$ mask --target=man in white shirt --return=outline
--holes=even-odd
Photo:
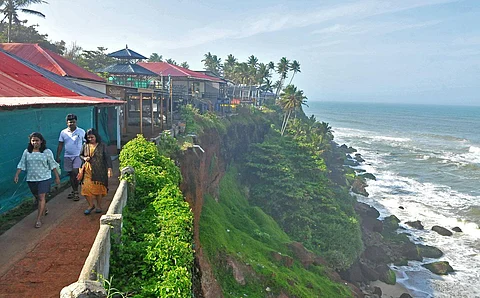
[[[66,117],[67,127],[60,132],[59,140],[56,157],[58,163],[60,161],[60,155],[63,149],[65,149],[64,156],[64,170],[69,173],[70,180],[72,191],[67,197],[76,201],[80,200],[78,192],[79,182],[77,179],[79,169],[82,165],[82,161],[79,156],[85,139],[85,131],[81,128],[77,127],[77,116],[73,114],[68,114]]]

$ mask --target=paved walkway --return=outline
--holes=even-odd
[[[86,200],[81,197],[80,201],[74,201],[66,198],[72,188],[68,188],[54,197],[48,203],[49,214],[44,218],[42,227],[38,229],[34,228],[36,216],[36,211],[29,215],[6,232],[0,236],[0,298],[41,297],[58,297],[61,289],[77,280],[97,233],[101,214],[92,213],[86,217],[83,213],[87,206]],[[113,160],[114,176],[109,181],[109,193],[104,199],[103,209],[105,213],[118,186],[119,182],[118,160]]]

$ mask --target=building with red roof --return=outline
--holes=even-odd
[[[125,105],[123,101],[104,98],[100,92],[81,86],[62,77],[58,76],[0,49],[0,124],[0,136],[9,142],[0,143],[0,214],[8,211],[22,203],[29,195],[27,183],[12,184],[10,180],[11,173],[15,172],[17,164],[28,141],[28,135],[34,131],[41,132],[47,142],[47,147],[55,151],[59,133],[66,125],[65,116],[70,113],[77,114],[79,126],[85,129],[93,127],[97,129],[105,142],[115,154],[120,143],[119,111],[116,107]],[[89,94],[94,94],[94,96],[83,96]]]
[[[106,92],[106,84],[105,79],[75,64],[58,54],[50,50],[43,48],[37,44],[25,43],[0,43],[0,48],[10,53],[44,69],[61,76],[65,77],[78,83],[104,93]]]
[[[222,105],[228,104],[227,101],[226,90],[227,82],[219,77],[211,76],[201,72],[194,71],[175,65],[164,62],[138,62],[139,65],[159,75],[161,81],[166,82],[170,79],[174,99],[174,103],[178,104],[193,103],[201,109],[220,110]]]

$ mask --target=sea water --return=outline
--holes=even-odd
[[[314,115],[318,121],[328,122],[333,129],[336,142],[356,148],[366,161],[362,167],[377,177],[376,181],[368,181],[368,197],[358,196],[358,200],[370,204],[378,209],[383,217],[393,214],[399,218],[414,242],[434,246],[442,250],[445,255],[439,259],[449,262],[456,272],[445,276],[437,276],[420,265],[438,260],[425,258],[422,262],[409,262],[408,266],[392,267],[397,272],[397,281],[403,284],[410,289],[413,297],[480,297],[480,106],[403,105],[398,104],[320,102],[309,102],[309,107],[304,108],[307,115]],[[453,232],[453,236],[442,236],[430,230],[435,224],[449,229],[461,227],[462,233]],[[419,219],[425,227],[424,231],[413,229],[403,223]]]

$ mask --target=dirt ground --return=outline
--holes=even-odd
[[[88,205],[83,197],[78,201],[73,201],[66,198],[71,189],[67,189],[49,201],[48,205],[50,212],[44,219],[42,227],[38,229],[34,228],[36,212],[32,213],[0,237],[0,296],[9,298],[32,297],[38,298],[49,297],[58,297],[62,288],[72,283],[76,282],[96,236],[99,226],[99,218],[105,213],[118,186],[118,163],[113,162],[116,169],[114,177],[110,179],[109,193],[104,199],[102,214],[93,213],[87,216],[82,213]]]

